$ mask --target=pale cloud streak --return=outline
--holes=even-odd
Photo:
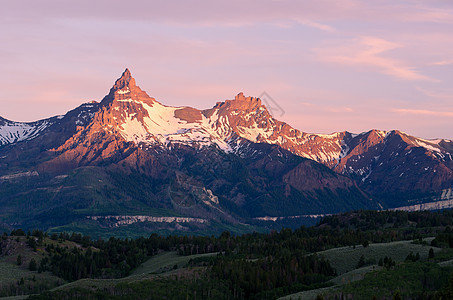
[[[453,112],[443,111],[436,111],[421,109],[392,109],[391,111],[395,113],[403,114],[418,115],[432,116],[439,117],[453,117]]]
[[[364,36],[357,39],[342,42],[346,44],[338,46],[328,46],[320,49],[316,49],[320,60],[331,63],[362,67],[366,67],[374,69],[381,73],[400,79],[414,81],[420,80],[431,81],[435,80],[422,74],[414,67],[410,66],[405,62],[385,55],[388,52],[395,49],[405,47],[403,45],[380,38],[369,36]]]
[[[429,65],[438,66],[442,66],[451,65],[453,64],[453,60],[444,60],[442,61],[434,62]]]
[[[453,92],[437,91],[432,91],[424,88],[418,87],[416,87],[416,90],[422,93],[426,96],[432,98],[444,100],[453,100]]]
[[[429,7],[429,6],[417,4],[413,6],[409,6],[410,11],[404,13],[404,9],[401,9],[402,15],[399,17],[403,20],[413,22],[424,22],[424,23],[428,22],[446,24],[453,24],[453,10],[445,7],[440,8],[434,7]]]
[[[305,20],[297,19],[296,22],[302,25],[304,25],[313,28],[328,32],[333,33],[337,31],[335,28],[326,24],[321,24],[323,23],[316,22],[309,20]]]

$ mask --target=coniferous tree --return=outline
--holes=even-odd
[[[33,257],[30,261],[29,266],[29,270],[32,271],[36,271],[37,269],[37,263],[35,259]]]

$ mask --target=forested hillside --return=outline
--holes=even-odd
[[[414,290],[424,297],[436,297],[450,292],[447,280],[452,270],[449,263],[453,258],[453,211],[433,212],[390,212],[358,211],[324,218],[317,226],[260,233],[237,235],[225,232],[218,236],[160,236],[156,234],[135,239],[121,239],[95,240],[77,233],[50,234],[37,230],[27,233],[19,229],[2,235],[0,265],[4,269],[17,270],[18,278],[5,278],[0,285],[0,296],[32,294],[34,299],[100,298],[130,299],[137,298],[160,299],[165,297],[175,299],[198,298],[205,299],[273,299],[290,294],[330,287],[323,297],[336,297],[346,294],[354,295],[355,288],[360,295],[385,297],[397,291],[407,298],[415,296],[397,286],[390,292],[384,287],[374,291],[365,288],[374,282],[369,276],[380,282],[382,276],[395,276],[413,269],[420,269],[439,279]],[[359,272],[365,268],[363,280],[357,281],[344,280],[352,272]],[[396,243],[400,243],[399,251],[384,252]],[[339,257],[348,258],[341,260],[352,262],[344,267],[337,261]],[[362,285],[351,289],[348,284]],[[411,280],[417,281],[419,277],[415,274]],[[91,286],[84,278],[90,278]],[[344,282],[339,285],[340,277]]]

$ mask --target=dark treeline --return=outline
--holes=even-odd
[[[445,231],[438,234],[434,240],[432,240],[431,245],[435,247],[449,248],[453,248],[453,232],[451,228],[452,227],[447,226],[445,229]]]
[[[359,211],[326,217],[315,227],[302,227],[296,230],[284,229],[267,233],[251,233],[238,236],[225,232],[218,236],[161,236],[156,234],[135,239],[127,239],[111,238],[107,240],[95,240],[77,233],[48,234],[38,230],[26,233],[19,229],[11,232],[10,236],[27,236],[27,244],[34,249],[41,248],[46,255],[37,263],[37,272],[48,271],[69,281],[85,278],[118,278],[126,276],[148,258],[163,251],[176,251],[181,255],[190,255],[206,253],[219,253],[205,265],[209,279],[223,281],[228,287],[235,298],[274,298],[291,292],[323,286],[336,272],[327,261],[310,253],[341,246],[368,245],[368,242],[383,242],[412,239],[418,239],[425,236],[439,235],[433,242],[453,247],[453,234],[447,226],[453,225],[453,211],[431,212],[391,212]]]
[[[253,298],[260,299],[275,298],[282,295],[315,288],[320,287],[324,283],[336,275],[336,271],[330,266],[329,262],[314,255],[307,255],[302,251],[291,252],[287,249],[283,249],[270,256],[256,260],[227,258],[219,259],[213,264],[212,271],[215,277],[228,282],[233,291],[234,298],[243,298],[248,299]]]
[[[389,225],[396,228],[404,227],[406,225],[413,225],[417,228],[447,226],[453,226],[453,210],[438,211],[440,212],[428,211],[418,211],[414,212],[398,211],[365,211],[349,212],[337,215],[327,216],[322,219],[319,224],[321,225],[325,224],[333,227],[348,228],[354,227],[362,230],[362,231],[379,229]]]

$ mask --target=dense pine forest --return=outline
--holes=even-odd
[[[31,299],[68,299],[72,298],[111,299],[272,299],[299,292],[335,286],[335,279],[352,270],[343,270],[331,263],[332,258],[323,254],[336,249],[360,253],[377,245],[385,245],[400,241],[408,241],[412,246],[425,247],[427,255],[409,252],[403,262],[396,262],[391,256],[367,257],[367,253],[358,257],[353,269],[373,268],[372,276],[381,276],[383,271],[388,276],[397,276],[412,268],[419,268],[425,277],[429,274],[429,280],[415,289],[417,295],[396,288],[390,293],[410,299],[443,299],[452,293],[453,281],[448,282],[452,270],[448,262],[453,259],[453,211],[448,210],[440,212],[391,212],[360,211],[325,217],[314,227],[301,227],[297,230],[283,229],[266,233],[254,233],[234,235],[226,231],[219,236],[163,236],[155,234],[135,239],[95,239],[76,233],[49,234],[39,230],[28,232],[19,229],[3,234],[0,243],[0,263],[11,261],[21,268],[26,268],[31,277],[23,277],[0,283],[0,296],[34,294]],[[174,264],[158,271],[144,272],[140,280],[124,281],[149,261],[166,253],[174,253],[174,257],[187,257],[188,261],[183,265]],[[348,295],[354,295],[355,290],[364,292],[356,295],[359,299],[376,296],[385,299],[387,294],[357,286],[345,285],[319,297],[336,299]],[[109,283],[101,287],[77,285],[85,279]],[[40,278],[43,273],[57,280],[53,285]],[[368,273],[363,280],[351,284],[358,284],[371,280]],[[65,283],[68,287],[49,290]],[[416,277],[413,281],[424,281]]]

